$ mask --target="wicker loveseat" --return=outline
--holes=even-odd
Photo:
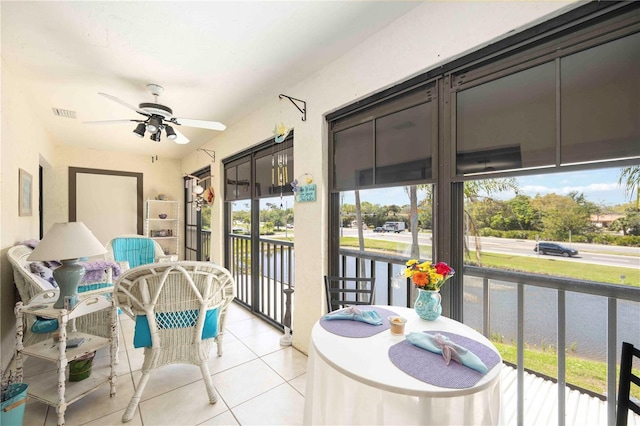
[[[30,263],[27,259],[32,252],[32,248],[20,243],[7,251],[7,256],[13,270],[14,281],[22,301],[26,304],[36,295],[49,291],[53,297],[57,298],[58,289],[46,280],[31,272]],[[108,338],[110,334],[110,314],[107,309],[93,314],[80,317],[76,321],[76,329],[82,331]],[[113,269],[107,266],[97,282],[82,282],[78,289],[81,299],[96,294],[113,294]],[[24,325],[24,335],[23,339],[25,345],[33,344],[51,337],[51,333],[35,333],[31,331],[34,320],[33,316],[27,315],[29,323]]]

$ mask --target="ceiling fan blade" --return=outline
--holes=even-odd
[[[123,119],[119,119],[121,120],[112,120],[92,121],[84,121],[83,124],[106,124],[125,123],[135,122],[139,122],[142,120]]]
[[[150,114],[139,108],[129,104],[126,102],[114,96],[105,93],[99,92],[98,94],[124,106],[137,112],[148,117]]]
[[[189,127],[194,127],[222,131],[226,129],[225,125],[221,123],[212,121],[199,120],[182,118],[174,118],[173,121],[177,124]]]
[[[177,144],[186,144],[190,142],[190,140],[183,134],[177,129],[174,126],[173,129],[176,134],[176,139],[173,141]]]

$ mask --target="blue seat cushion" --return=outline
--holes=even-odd
[[[160,312],[155,314],[157,327],[160,329],[193,327],[198,317],[198,309],[194,310],[177,312]],[[134,333],[134,348],[147,347],[151,347],[152,345],[150,330],[146,315],[137,315]],[[218,308],[207,310],[204,324],[201,336],[202,339],[215,338],[218,334]]]
[[[58,328],[58,319],[51,319],[38,316],[36,320],[32,325],[31,330],[34,333],[50,333],[56,331]],[[88,291],[95,290],[108,287],[113,287],[113,283],[93,283],[91,284],[78,286],[78,293],[82,293]],[[120,314],[120,308],[118,308],[118,314]]]
[[[84,284],[80,284],[78,287],[78,293],[81,293],[100,289],[108,287],[114,287],[113,283],[105,282],[100,282],[98,283]]]

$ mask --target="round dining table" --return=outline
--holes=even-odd
[[[362,311],[375,310],[384,321],[379,326],[346,319],[329,321],[323,317],[313,326],[309,350],[305,396],[304,424],[313,425],[497,425],[500,420],[500,377],[502,361],[494,345],[480,333],[459,322],[443,316],[431,321],[421,319],[412,308],[376,305],[359,307]],[[451,360],[448,365],[443,356],[412,345],[405,336],[412,332],[446,335],[451,341],[476,354],[487,364],[488,371],[481,373]],[[407,319],[403,336],[391,334],[388,319],[388,315],[398,315]]]

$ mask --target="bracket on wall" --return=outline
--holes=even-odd
[[[280,99],[285,98],[289,99],[292,104],[303,114],[302,119],[302,121],[306,121],[306,111],[307,113],[306,106],[306,102],[302,100],[291,97],[287,95],[281,94],[280,93],[279,98]],[[296,103],[298,102],[302,103],[302,108]]]
[[[214,161],[215,163],[215,151],[202,148],[197,148],[196,151],[200,151],[204,152],[211,157],[213,163]]]

